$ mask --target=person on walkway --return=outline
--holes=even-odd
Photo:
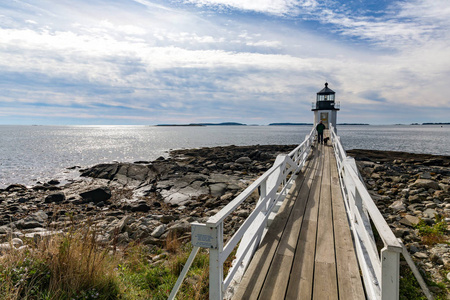
[[[325,127],[325,126],[321,120],[318,125],[317,123],[316,129],[318,134],[318,143],[324,144],[323,143],[323,134]]]

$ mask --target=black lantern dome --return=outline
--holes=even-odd
[[[328,84],[326,81],[325,86],[322,90],[317,93],[316,103],[313,103],[312,108],[313,111],[318,110],[339,110],[339,103],[335,103],[335,92],[329,88],[328,89]]]

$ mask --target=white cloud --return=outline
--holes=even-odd
[[[249,42],[245,43],[249,46],[262,47],[280,48],[281,48],[282,43],[280,41],[276,41],[260,40],[261,41]]]
[[[199,6],[220,6],[251,11],[280,15],[286,14],[292,10],[298,3],[298,1],[292,0],[187,0],[184,2],[195,4]]]
[[[129,35],[145,35],[147,31],[143,28],[138,26],[128,24],[126,25],[119,25],[117,26],[107,20],[103,20],[98,24],[102,27],[103,27],[109,31],[115,31],[123,33]]]
[[[225,38],[221,37],[220,38],[216,38],[210,35],[201,35],[201,36],[196,33],[188,32],[168,32],[165,30],[157,30],[154,34],[155,38],[161,41],[173,42],[177,43],[202,44],[210,44],[221,43],[225,42]]]
[[[336,1],[329,1],[321,3],[316,1],[276,0],[184,0],[188,3],[193,3],[199,6],[218,7],[228,7],[240,10],[251,11],[284,16],[297,17],[316,21],[326,25],[333,25],[335,31],[341,34],[371,41],[379,45],[396,49],[403,46],[409,46],[419,43],[423,43],[438,36],[447,37],[450,24],[450,7],[447,0],[421,0],[393,2],[383,14],[360,14],[350,10],[347,5],[343,7],[341,3]],[[238,37],[248,38],[246,32]]]

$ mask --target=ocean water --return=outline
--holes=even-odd
[[[168,156],[168,150],[175,149],[235,145],[278,144],[300,144],[311,130],[311,126],[226,126],[180,127],[130,126],[16,126],[0,125],[0,189],[12,183],[21,183],[29,186],[52,179],[57,179],[63,182],[79,175],[78,170],[68,170],[74,166],[87,167],[95,164],[115,161],[130,162],[141,160],[153,160],[161,156]],[[359,126],[347,125],[338,127],[338,133],[345,149],[363,149],[386,150],[445,155],[450,155],[450,126],[409,126],[405,125],[389,126]]]

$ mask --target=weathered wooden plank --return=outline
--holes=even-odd
[[[361,277],[353,243],[343,198],[339,183],[339,178],[336,166],[336,161],[334,156],[331,156],[330,163],[331,167],[331,189],[332,195],[334,231],[336,237],[335,241],[336,261],[337,278],[338,282],[339,296],[341,300],[350,299],[365,299],[365,295]]]
[[[322,151],[323,147],[318,147],[317,155],[317,159],[319,163],[319,167],[318,171],[315,175],[308,199],[299,239],[296,248],[296,252],[291,271],[290,278],[285,299],[311,299],[312,295],[314,268],[314,262],[317,227],[317,222],[320,194],[321,170],[323,169],[322,156]]]
[[[310,192],[310,188],[313,182],[313,174],[318,171],[319,166],[316,164],[314,168],[309,172],[308,177],[299,189],[298,197],[291,212],[281,239],[265,282],[259,299],[283,299],[286,293],[288,283],[295,252],[296,246],[298,242],[299,235],[308,198]]]
[[[309,179],[311,171],[316,169],[316,163],[315,159],[311,159],[306,165],[302,173],[299,174],[291,190],[270,227],[259,248],[255,254],[241,281],[233,299],[257,299],[264,283],[268,271],[271,264],[280,240],[288,218],[300,191],[300,186],[303,186],[305,180]]]
[[[316,247],[316,252],[315,261],[322,262],[331,263],[335,262],[334,256],[334,234],[332,229],[333,223],[331,195],[329,153],[329,147],[324,147],[324,166],[322,174],[322,178],[320,194],[320,201],[318,223],[318,229]]]
[[[316,261],[315,264],[314,285],[313,290],[313,299],[316,300],[326,300],[324,299],[336,300],[338,299],[336,275],[336,267],[335,263],[331,263],[321,262]]]
[[[318,222],[316,246],[315,263],[314,275],[313,298],[318,300],[323,299],[338,299],[338,292],[336,274],[336,269],[334,243],[333,220],[332,212],[331,189],[330,180],[331,182],[330,169],[330,146],[324,146],[324,166],[322,176]]]
[[[291,274],[285,299],[311,299],[312,291],[312,285],[314,266],[314,261],[315,241],[317,222],[310,220],[304,220],[304,222],[298,243],[297,250],[293,264]]]
[[[331,229],[333,224],[332,221],[331,192],[330,179],[329,154],[328,147],[325,146],[323,150],[324,160],[324,167],[322,171],[322,177],[320,193],[320,199],[318,215],[318,222],[316,246],[315,262],[331,263],[334,263],[334,235]]]

